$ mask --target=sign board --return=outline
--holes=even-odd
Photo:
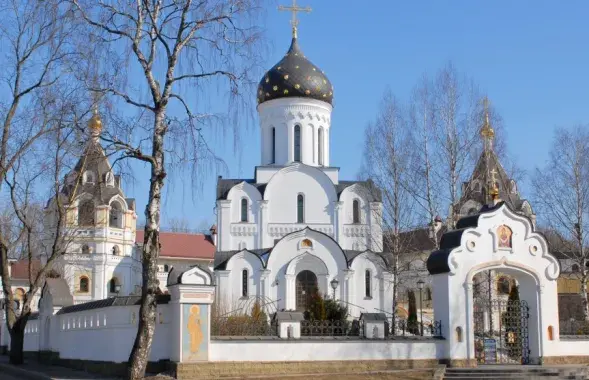
[[[484,352],[485,364],[493,364],[497,362],[496,344],[496,340],[494,339],[484,339]]]

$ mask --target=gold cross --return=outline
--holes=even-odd
[[[491,180],[493,183],[493,187],[496,183],[496,175],[497,173],[496,169],[492,169],[490,173],[491,173]]]
[[[297,39],[297,29],[299,21],[297,18],[297,13],[300,12],[304,12],[309,13],[313,10],[309,7],[299,7],[297,4],[297,0],[292,0],[292,6],[284,6],[280,5],[278,8],[279,11],[287,11],[292,12],[292,17],[291,24],[293,28],[293,37]]]

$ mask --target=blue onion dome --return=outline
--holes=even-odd
[[[333,101],[333,87],[330,81],[322,71],[310,61],[306,58],[300,49],[295,36],[287,53],[280,61],[267,72],[259,83],[257,97],[258,105],[272,99],[295,97],[310,98],[326,102],[331,105]]]

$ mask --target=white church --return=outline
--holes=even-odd
[[[262,77],[257,94],[261,144],[261,165],[254,168],[254,179],[217,179],[217,250],[215,255],[214,268],[219,301],[236,308],[241,301],[256,297],[275,304],[275,309],[304,311],[314,290],[341,301],[347,306],[351,317],[358,317],[363,312],[392,311],[391,290],[391,274],[386,271],[386,260],[382,253],[382,205],[380,192],[371,181],[345,181],[339,179],[339,168],[330,165],[330,142],[333,86],[323,72],[306,58],[300,49],[295,28],[291,45],[283,58]]]
[[[305,310],[315,292],[338,300],[347,307],[351,318],[358,318],[362,312],[392,312],[391,278],[383,251],[381,223],[382,207],[380,192],[371,181],[344,181],[339,179],[339,168],[330,166],[330,137],[333,88],[325,74],[305,57],[299,47],[295,27],[290,48],[283,58],[262,77],[257,93],[261,138],[261,165],[255,167],[253,179],[217,179],[217,227],[211,228],[211,235],[194,235],[176,236],[162,231],[162,251],[159,277],[161,290],[165,293],[167,276],[172,267],[181,270],[197,264],[214,273],[218,301],[230,309],[238,308],[246,301],[259,300],[270,310]],[[96,110],[88,125],[88,142],[78,163],[66,179],[60,198],[67,208],[69,226],[77,231],[67,250],[55,265],[56,275],[65,279],[76,304],[118,296],[139,294],[141,283],[140,261],[142,233],[136,230],[137,215],[134,199],[125,197],[120,176],[115,175],[99,139],[103,123]],[[49,232],[55,224],[55,216],[48,210],[44,226]],[[17,299],[24,294],[25,284],[15,280]],[[12,266],[16,268],[27,267],[26,263],[18,262]],[[52,210],[53,199],[46,209]]]

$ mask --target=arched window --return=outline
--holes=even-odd
[[[323,153],[324,140],[323,133],[323,128],[319,128],[318,133],[318,161],[319,165],[323,165],[324,164]]]
[[[114,187],[114,177],[112,173],[112,172],[108,171],[110,172],[105,173],[104,178],[105,176],[105,183],[107,187]]]
[[[248,273],[247,269],[244,269],[242,272],[242,297],[248,297]]]
[[[247,199],[243,198],[241,201],[241,222],[247,222],[248,220],[248,203]]]
[[[122,228],[123,226],[123,212],[120,203],[115,201],[111,203],[111,207],[109,215],[109,226],[111,227],[118,228]]]
[[[169,272],[169,266],[168,264],[164,264],[164,272]]]
[[[432,300],[432,292],[430,288],[426,288],[426,295],[425,300],[428,301]]]
[[[572,272],[579,272],[580,267],[579,266],[578,264],[574,264],[572,267]]]
[[[353,202],[353,223],[360,223],[360,207],[359,202],[356,198]]]
[[[299,194],[297,197],[297,223],[304,223],[304,198],[302,194]]]
[[[294,129],[294,161],[296,162],[300,162],[301,160],[301,127],[297,124]]]
[[[86,255],[90,253],[90,250],[88,245],[86,244],[85,243],[82,247],[81,251],[83,252],[81,253]]]
[[[117,285],[118,281],[117,281],[116,277],[113,277],[109,282],[109,292],[112,293],[117,293]]]
[[[372,291],[371,278],[371,274],[370,270],[367,269],[365,272],[365,297],[368,298],[372,298]]]
[[[85,171],[83,175],[83,183],[86,184],[94,184],[95,182],[95,177],[93,172],[88,170],[89,171]]]
[[[116,256],[120,255],[120,249],[118,245],[114,245],[112,249],[112,254]]]
[[[79,292],[82,293],[88,293],[89,291],[89,281],[88,277],[84,276],[82,276],[79,281]]]
[[[81,226],[94,226],[94,203],[90,200],[86,200],[79,203],[78,214],[78,224]]]
[[[271,162],[273,165],[276,161],[276,128],[273,127],[272,129],[271,142],[272,146],[271,155]]]

